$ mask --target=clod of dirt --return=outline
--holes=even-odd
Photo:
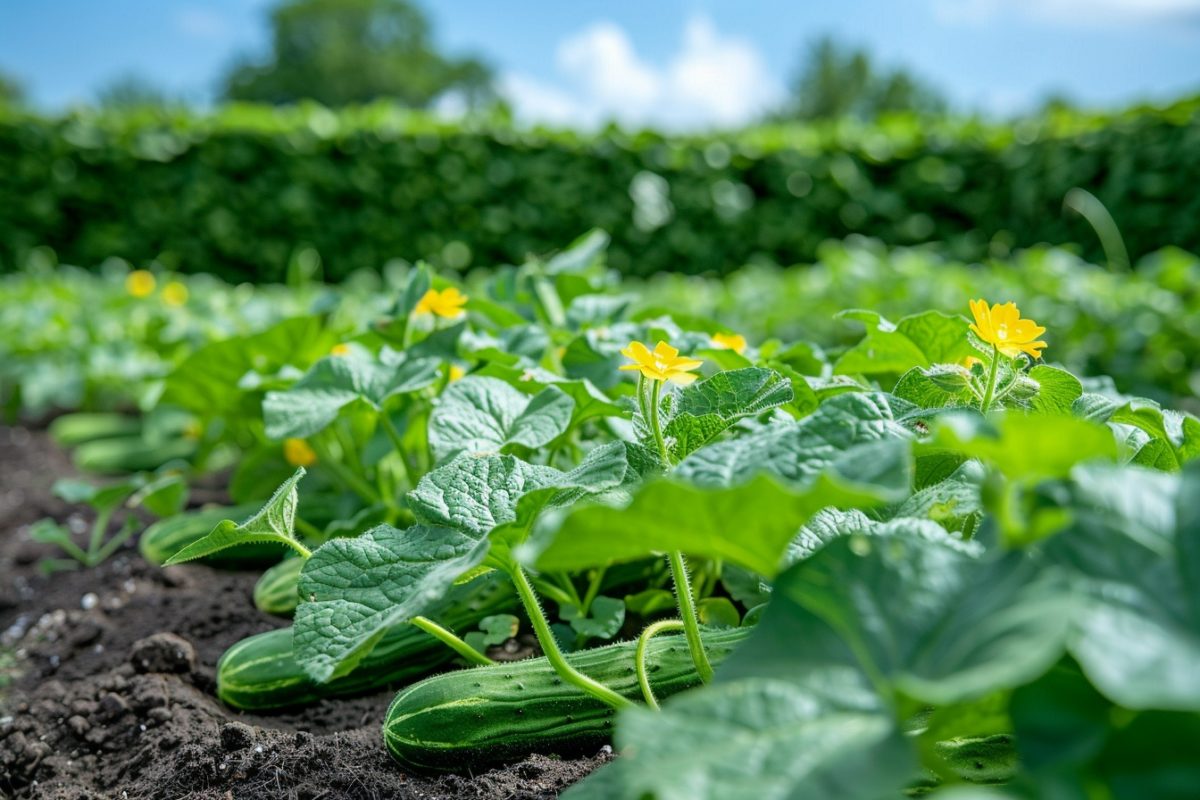
[[[220,727],[220,737],[223,747],[228,751],[235,751],[244,749],[250,746],[254,740],[254,731],[252,727],[244,723],[236,721],[230,721]]]
[[[160,632],[135,642],[132,647],[130,659],[131,663],[138,672],[147,673],[188,674],[194,671],[196,663],[196,654],[191,643],[179,636],[168,632]]]

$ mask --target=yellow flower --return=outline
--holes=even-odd
[[[176,281],[171,281],[164,286],[162,292],[163,301],[168,305],[177,307],[182,306],[187,302],[189,295],[188,289],[183,283]]]
[[[349,345],[344,343],[340,343],[333,346],[330,351],[330,354],[334,356],[347,356],[351,351]]]
[[[433,289],[428,290],[416,306],[415,312],[419,314],[426,314],[430,313],[447,318],[458,316],[469,298],[453,286],[439,292]]]
[[[318,460],[315,453],[305,440],[297,438],[287,438],[283,444],[283,451],[285,459],[289,464],[295,467],[305,467],[310,466]]]
[[[746,339],[742,335],[730,333],[716,333],[711,336],[711,340],[714,347],[718,349],[723,349],[732,350],[738,354],[743,353],[747,345]]]
[[[156,285],[156,281],[154,276],[151,272],[144,270],[135,270],[128,275],[125,281],[125,286],[128,293],[133,296],[139,298],[143,298],[148,296],[153,293]]]
[[[448,378],[449,382],[453,382],[459,380],[464,377],[466,373],[465,369],[460,366],[452,364],[449,368]]]
[[[1037,325],[1034,321],[1020,318],[1020,311],[1013,302],[989,305],[984,299],[970,301],[970,307],[976,321],[969,327],[981,340],[996,347],[1004,355],[1011,358],[1023,352],[1034,358],[1039,358],[1041,349],[1047,347],[1046,342],[1037,339],[1046,329]]]
[[[624,371],[640,371],[643,376],[658,381],[670,381],[680,385],[687,385],[696,380],[698,376],[690,373],[702,365],[703,361],[679,356],[679,350],[660,340],[652,352],[643,343],[634,341],[620,353],[635,362],[618,368]]]

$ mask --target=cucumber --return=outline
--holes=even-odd
[[[139,551],[145,560],[159,566],[181,549],[209,533],[217,524],[226,519],[243,520],[260,510],[261,502],[229,507],[216,507],[192,510],[160,520],[147,528],[142,534],[139,541]],[[215,565],[259,566],[277,562],[282,554],[280,544],[261,543],[236,546],[204,559],[204,563]]]
[[[299,602],[298,587],[298,578],[305,561],[301,558],[287,558],[266,570],[254,586],[253,600],[256,607],[266,613],[283,616],[291,616]]]
[[[311,680],[293,654],[291,627],[282,628],[251,636],[231,646],[222,656],[217,665],[217,692],[220,699],[229,705],[242,710],[264,710],[303,706],[321,698],[364,693],[390,684],[417,679],[445,665],[455,657],[454,652],[436,639],[412,625],[406,623],[391,628],[352,672],[323,685]],[[457,630],[472,628],[485,617],[514,611],[519,605],[511,583],[496,576],[485,576],[466,585],[455,587],[439,605],[445,611],[429,614],[442,625]]]
[[[480,667],[435,676],[401,690],[389,707],[383,727],[385,743],[393,758],[409,769],[425,772],[456,772],[481,769],[539,752],[568,756],[591,752],[610,739],[615,710],[561,680],[545,657]],[[636,643],[632,641],[567,654],[570,665],[628,698],[638,700],[642,698],[636,677],[634,656]],[[653,638],[646,649],[652,686],[659,699],[700,684],[683,635]],[[715,667],[750,633],[751,628],[708,630],[702,636],[711,661]]]
[[[80,470],[100,474],[124,474],[155,469],[170,461],[190,458],[196,452],[196,442],[182,438],[159,443],[148,442],[138,435],[93,440],[80,445],[73,453],[73,461]]]
[[[136,417],[115,413],[74,413],[59,417],[50,424],[49,433],[58,444],[65,447],[71,447],[95,440],[117,437],[140,436],[142,428],[142,421]]]

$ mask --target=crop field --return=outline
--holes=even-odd
[[[240,285],[110,261],[93,271],[52,266],[41,257],[0,280],[0,396],[9,425],[0,429],[0,615],[0,791],[19,797],[314,797],[819,798],[1195,798],[1200,773],[1200,258],[1168,247],[1121,271],[1052,247],[1019,250],[983,265],[860,239],[825,245],[814,265],[746,268],[725,277],[621,278],[607,263],[608,236],[598,229],[547,255],[468,274],[404,264],[325,286],[295,264],[288,285]]]

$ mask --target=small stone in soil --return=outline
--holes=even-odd
[[[172,673],[187,674],[194,670],[196,661],[195,651],[190,642],[172,633],[161,632],[137,641],[132,646],[130,662],[138,672]]]

